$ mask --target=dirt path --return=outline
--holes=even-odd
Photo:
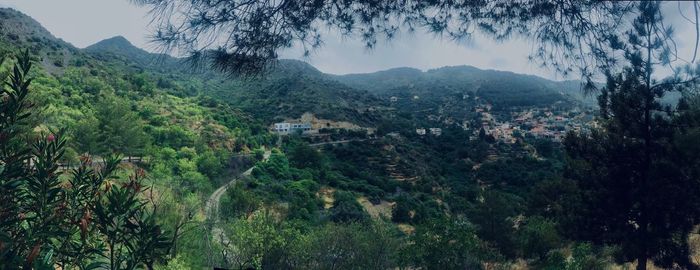
[[[214,221],[218,221],[218,209],[221,197],[223,196],[229,187],[233,185],[239,178],[249,176],[252,172],[254,166],[248,169],[235,178],[223,185],[213,192],[207,200],[205,206],[205,213],[208,220]],[[271,150],[266,150],[263,156],[263,160],[267,160],[271,154]]]
[[[252,172],[254,165],[238,176],[234,178],[214,191],[206,201],[204,209],[206,217],[208,223],[212,224],[212,232],[213,240],[222,244],[222,246],[227,246],[231,242],[225,234],[219,223],[219,207],[221,198],[232,185],[240,178],[249,176]],[[263,156],[263,160],[267,160],[271,154],[271,150],[266,150]]]
[[[360,142],[370,140],[372,139],[348,139],[346,140],[342,140],[326,142],[317,143],[309,144],[310,147],[318,147],[331,144],[344,144],[352,142]]]

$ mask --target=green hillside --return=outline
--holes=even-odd
[[[60,72],[64,66],[71,64],[85,64],[75,57],[83,54],[79,50],[68,43],[55,37],[46,29],[33,19],[15,10],[8,8],[0,8],[0,40],[0,51],[5,53],[15,48],[27,48],[33,51],[39,62],[46,70],[53,73]]]
[[[229,81],[211,89],[205,93],[221,100],[229,101],[233,105],[249,112],[268,121],[279,118],[296,118],[307,112],[311,112],[320,118],[351,122],[363,125],[375,125],[382,116],[379,112],[383,107],[382,101],[378,98],[365,91],[357,90],[330,79],[311,66],[303,62],[292,60],[280,60],[275,67],[260,79],[253,79]]]
[[[372,111],[382,106],[381,100],[364,91],[359,91],[330,79],[324,74],[304,62],[292,60],[281,60],[265,74],[255,78],[232,78],[221,74],[188,68],[183,60],[157,54],[149,53],[132,45],[122,37],[114,37],[97,43],[86,48],[85,51],[96,58],[105,60],[119,68],[134,69],[164,77],[171,81],[186,84],[197,84],[197,87],[186,87],[183,92],[192,95],[203,94],[241,109],[268,123],[279,119],[300,117],[303,113],[310,112],[320,118],[352,122],[364,125],[376,123],[380,116]]]
[[[83,51],[98,59],[106,62],[119,63],[123,65],[138,69],[147,69],[151,71],[155,71],[165,73],[175,73],[187,71],[186,65],[182,65],[181,61],[166,54],[158,54],[150,53],[134,46],[122,36],[116,36],[111,38],[103,40],[87,47]]]
[[[130,169],[144,174],[148,193],[141,195],[160,233],[171,237],[170,248],[155,264],[163,269],[197,269],[213,267],[279,269],[442,269],[457,266],[462,269],[480,268],[480,262],[465,257],[491,262],[504,267],[522,257],[540,264],[548,251],[563,258],[570,246],[578,249],[578,243],[538,242],[539,235],[560,239],[553,220],[563,213],[545,210],[543,204],[560,204],[558,196],[569,191],[561,175],[564,167],[560,144],[519,134],[512,144],[458,125],[463,120],[482,124],[475,113],[476,97],[504,108],[549,105],[574,101],[554,89],[553,82],[536,77],[465,67],[449,67],[425,72],[404,68],[363,75],[338,76],[326,74],[301,61],[280,60],[265,73],[253,78],[233,78],[210,71],[192,71],[177,58],[145,52],[121,37],[110,38],[82,50],[53,37],[31,18],[10,9],[0,9],[2,49],[15,64],[19,50],[28,49],[40,65],[29,73],[33,77],[29,99],[37,105],[28,121],[27,137],[38,138],[47,132],[60,132],[67,141],[60,163],[69,170],[90,154],[96,161],[115,153],[137,158],[138,162],[125,162],[105,186],[134,188]],[[376,136],[337,131],[326,134],[329,139],[353,139],[336,144],[312,145],[316,139],[293,135],[279,138],[267,130],[272,122],[297,117],[309,111],[319,118],[349,122],[378,129]],[[418,135],[416,128],[441,128],[440,135]],[[82,259],[85,264],[108,261],[101,255]],[[55,250],[48,244],[41,254],[44,259]],[[98,237],[84,241],[99,247],[102,239]],[[82,240],[79,229],[74,228],[74,241]],[[94,248],[89,254],[106,254],[105,249]],[[399,96],[398,102],[389,102],[388,96]],[[73,186],[65,184],[59,187],[70,192]],[[526,220],[521,230],[513,224]],[[581,256],[590,256],[594,252],[586,249]],[[454,124],[441,120],[452,116]],[[124,227],[133,226],[127,218]],[[67,252],[55,249],[63,257]],[[70,179],[70,172],[60,176]]]
[[[128,68],[119,62],[97,57],[53,37],[31,18],[11,9],[0,9],[0,42],[3,54],[10,62],[0,67],[4,75],[21,50],[28,49],[36,63],[30,74],[32,79],[28,98],[35,106],[26,122],[31,128],[26,137],[33,139],[47,132],[56,132],[67,140],[63,156],[57,161],[64,166],[77,166],[86,154],[92,156],[92,160],[99,161],[113,153],[136,158],[140,163],[126,164],[111,181],[118,185],[129,181],[128,171],[139,167],[147,172],[146,185],[159,194],[157,202],[161,208],[156,217],[165,231],[173,232],[174,228],[183,218],[201,220],[200,212],[207,197],[224,179],[240,160],[233,156],[249,152],[275,140],[270,134],[247,114],[225,103],[191,95],[186,91],[191,85],[181,80],[173,81],[160,73]]]
[[[309,111],[320,118],[352,122],[357,124],[375,126],[387,119],[386,111],[395,109],[411,114],[422,111],[442,111],[451,117],[464,118],[475,105],[473,98],[478,97],[498,108],[505,109],[517,106],[540,106],[584,104],[588,106],[595,104],[595,100],[581,94],[581,87],[576,81],[554,82],[534,76],[522,75],[504,71],[482,70],[470,66],[446,67],[423,72],[413,68],[399,68],[367,74],[333,75],[323,73],[306,63],[295,60],[280,60],[263,75],[253,78],[232,78],[208,71],[187,69],[184,60],[147,52],[135,47],[119,36],[96,43],[85,50],[93,56],[120,63],[124,66],[156,72],[175,81],[182,80],[194,82],[204,87],[188,90],[190,95],[203,94],[228,103],[269,123],[283,118],[296,118]],[[399,97],[399,102],[392,109],[387,99],[391,96]],[[463,99],[467,94],[471,100],[461,102],[455,102]]]
[[[546,106],[559,102],[573,102],[582,101],[581,97],[575,94],[580,90],[580,84],[571,82],[557,82],[530,75],[523,75],[510,72],[489,70],[483,70],[470,66],[455,66],[429,70],[425,72],[416,69],[406,68],[400,68],[366,74],[354,74],[335,76],[333,77],[339,81],[356,88],[365,90],[383,96],[394,96],[408,98],[416,95],[422,99],[435,100],[467,94],[473,97],[479,97],[500,108],[506,108],[514,106]]]

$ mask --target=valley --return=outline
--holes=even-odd
[[[668,79],[656,81],[647,76],[646,89],[636,80],[651,69],[629,68],[616,77],[610,75],[605,83],[582,80],[555,81],[531,75],[459,65],[422,70],[404,66],[370,73],[329,74],[301,60],[279,59],[262,45],[267,39],[249,41],[258,49],[253,56],[229,55],[215,49],[201,51],[205,58],[182,58],[142,50],[120,35],[80,48],[55,36],[37,21],[14,8],[0,8],[0,77],[4,83],[0,97],[0,261],[0,269],[563,269],[569,270],[629,268],[642,262],[680,269],[698,262],[676,259],[699,254],[700,240],[687,234],[697,231],[697,215],[681,211],[695,209],[700,160],[698,149],[700,104],[693,80]],[[661,227],[669,229],[639,255],[624,254],[652,236],[641,234]],[[228,72],[226,65],[251,64],[275,56],[253,75]],[[671,250],[653,258],[651,249]],[[204,11],[201,23],[214,23]],[[144,6],[150,1],[133,1]]]
[[[328,222],[346,223],[373,220],[397,225],[405,233],[416,231],[415,226],[448,213],[469,213],[483,206],[476,197],[478,190],[491,185],[503,185],[527,194],[541,180],[521,174],[515,184],[500,181],[504,162],[515,169],[519,166],[535,167],[553,174],[556,162],[546,158],[556,154],[559,142],[567,131],[586,129],[592,113],[590,105],[560,93],[562,85],[536,77],[482,70],[471,67],[452,67],[424,72],[406,69],[341,76],[326,74],[303,62],[282,59],[262,77],[254,79],[237,79],[210,72],[183,69],[179,59],[150,53],[135,47],[122,37],[107,39],[85,49],[78,49],[52,36],[36,22],[14,10],[2,9],[3,29],[1,40],[6,53],[31,47],[39,65],[34,83],[34,101],[48,108],[31,120],[38,130],[52,130],[68,126],[65,135],[72,139],[63,158],[64,164],[75,164],[84,155],[99,157],[113,151],[141,157],[151,161],[125,167],[142,167],[148,174],[148,184],[158,196],[150,199],[163,210],[156,214],[170,231],[192,231],[181,236],[177,258],[186,265],[236,266],[234,252],[247,242],[227,225],[240,217],[256,219],[259,211],[312,228]],[[528,87],[503,91],[491,85],[502,76],[513,78],[513,86],[520,84]],[[230,174],[243,166],[253,166],[239,177]],[[247,155],[252,159],[248,164],[231,161]],[[11,23],[23,24],[23,28],[13,28]],[[207,255],[198,254],[197,250],[207,250]],[[199,227],[207,222],[215,225]]]

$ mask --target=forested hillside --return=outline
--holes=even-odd
[[[518,258],[525,250],[517,240],[524,233],[505,225],[487,230],[483,226],[521,213],[542,179],[533,175],[545,173],[556,179],[561,166],[557,161],[534,159],[528,154],[534,150],[524,141],[512,146],[492,144],[486,137],[470,142],[470,133],[459,128],[446,126],[443,137],[427,138],[415,135],[414,128],[427,120],[413,118],[408,108],[397,108],[385,99],[388,94],[404,95],[402,86],[431,102],[415,108],[436,108],[444,105],[439,103],[461,93],[503,95],[512,91],[486,90],[487,82],[474,91],[474,68],[452,68],[424,73],[407,69],[401,72],[416,73],[406,78],[365,80],[377,88],[367,88],[342,77],[327,75],[300,61],[281,60],[263,75],[255,78],[233,78],[212,72],[200,72],[179,68],[185,64],[167,56],[147,53],[120,37],[111,38],[82,50],[56,39],[30,18],[10,9],[2,9],[2,47],[9,58],[27,47],[37,65],[30,73],[33,78],[29,98],[38,108],[28,120],[34,137],[43,132],[60,132],[67,143],[59,162],[69,170],[90,154],[95,161],[116,153],[129,157],[117,174],[116,183],[127,181],[127,168],[145,168],[145,181],[152,193],[146,197],[159,211],[154,215],[168,237],[176,237],[169,252],[170,267],[199,267],[212,264],[232,267],[303,268],[329,264],[327,246],[336,246],[343,255],[342,268],[364,264],[368,268],[431,265],[450,266],[425,253],[458,249],[457,257],[469,254],[475,258]],[[321,118],[346,121],[379,128],[381,136],[390,133],[399,134],[336,146],[310,147],[304,138],[292,136],[284,139],[280,149],[273,150],[269,160],[262,161],[260,147],[274,147],[275,136],[267,132],[267,125],[278,119],[298,117],[307,111]],[[238,156],[249,153],[258,158],[250,177],[235,182],[219,202],[224,232],[232,242],[224,244],[208,233],[204,203],[211,192],[234,177],[245,161]],[[475,237],[471,245],[454,246],[448,242],[434,242],[431,234],[446,234],[457,239]],[[525,154],[506,157],[499,163],[483,164],[494,151]],[[497,185],[508,191],[481,193],[482,185]],[[463,223],[462,219],[446,219],[450,215],[469,215],[474,225]],[[543,95],[555,102],[564,98],[547,90]],[[536,85],[513,92],[538,89]],[[381,240],[383,245],[367,245]]]
[[[329,79],[322,73],[306,63],[292,60],[281,60],[263,76],[256,78],[235,78],[191,67],[186,62],[168,56],[152,54],[135,47],[121,37],[115,37],[90,46],[86,50],[90,55],[124,66],[158,73],[171,81],[198,84],[199,87],[184,88],[181,94],[194,95],[202,94],[234,106],[253,115],[258,119],[271,123],[274,119],[297,118],[306,112],[311,112],[321,118],[352,122],[365,125],[377,122],[381,115],[371,112],[381,106],[381,101],[363,91],[359,91]]]
[[[434,69],[423,72],[419,70],[407,68],[399,68],[374,73],[333,76],[339,81],[359,89],[366,90],[384,97],[393,96],[410,99],[414,96],[430,100],[450,98],[464,94],[482,98],[498,107],[507,108],[514,106],[537,106],[550,105],[557,102],[581,102],[580,96],[572,95],[581,91],[581,84],[574,81],[566,82],[555,82],[534,76],[517,74],[509,72],[490,70],[483,70],[470,66],[455,66]]]
[[[207,69],[215,58],[198,63],[137,48],[120,35],[80,49],[53,36],[32,18],[12,9],[0,8],[0,202],[0,269],[536,269],[624,269],[650,261],[669,269],[692,269],[700,244],[697,232],[700,164],[697,147],[700,136],[700,101],[695,80],[652,81],[650,69],[628,67],[601,85],[597,97],[583,92],[581,81],[553,81],[534,76],[463,66],[444,67],[426,71],[401,67],[367,74],[329,75],[302,61],[273,59],[253,76]],[[660,50],[655,44],[640,44],[636,35],[651,35],[636,27],[625,55],[634,66],[644,62],[639,49]],[[206,11],[198,23],[217,25]],[[278,121],[289,125],[288,130],[272,129]],[[654,6],[641,6],[642,14],[653,13]],[[192,5],[219,5],[208,1],[192,1]],[[668,103],[669,93],[684,93]],[[634,23],[654,23],[654,18]]]
[[[152,54],[135,47],[122,37],[114,37],[88,47],[86,51],[97,57],[119,62],[125,65],[160,72],[174,80],[185,79],[203,84],[201,89],[189,89],[191,94],[203,94],[231,104],[269,123],[275,119],[297,118],[306,112],[312,112],[320,118],[351,122],[363,125],[378,125],[386,116],[386,111],[392,109],[388,99],[392,96],[399,98],[401,106],[397,109],[407,113],[435,109],[447,105],[447,114],[464,115],[461,110],[471,110],[475,103],[449,106],[451,101],[463,99],[466,94],[470,99],[479,98],[501,110],[516,107],[549,106],[559,103],[571,105],[581,103],[591,107],[596,100],[581,94],[581,84],[577,81],[556,82],[532,76],[489,70],[480,70],[470,66],[446,67],[425,72],[409,68],[400,68],[368,74],[332,75],[323,73],[306,63],[295,60],[280,60],[256,78],[233,78],[228,76],[190,67],[182,60],[178,60],[166,55]]]
[[[196,220],[202,220],[201,209],[207,196],[218,186],[228,171],[236,168],[233,156],[239,153],[247,153],[275,140],[265,129],[248,115],[225,103],[189,94],[187,89],[201,87],[183,80],[174,81],[158,72],[132,68],[115,61],[105,61],[55,38],[31,18],[11,9],[0,9],[0,47],[7,60],[2,67],[3,72],[12,70],[12,64],[22,60],[20,52],[26,49],[34,65],[26,75],[31,81],[26,102],[33,104],[29,117],[21,121],[30,128],[18,136],[34,140],[51,133],[65,141],[55,162],[66,172],[76,169],[87,160],[96,164],[109,160],[112,154],[123,155],[123,164],[105,184],[123,185],[129,183],[129,171],[144,168],[148,176],[139,184],[149,188],[151,194],[146,199],[161,210],[153,213],[168,238],[178,234],[178,226]],[[13,265],[13,261],[2,259],[3,264]],[[69,177],[72,173],[65,173],[60,177]],[[184,246],[190,245],[189,241],[182,241]]]

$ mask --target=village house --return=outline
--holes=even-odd
[[[416,132],[417,134],[422,136],[426,134],[426,129],[422,128],[418,128],[420,129],[416,129]]]
[[[275,123],[274,126],[273,130],[278,133],[285,133],[289,132],[291,125],[290,123]]]
[[[311,130],[311,124],[309,123],[295,123],[283,122],[281,123],[275,123],[274,126],[273,131],[274,131],[281,134],[289,134],[295,132],[301,131],[302,133],[307,132]]]
[[[429,129],[431,134],[436,136],[440,136],[442,133],[442,129],[440,128],[431,128]]]
[[[471,125],[470,121],[467,120],[463,120],[461,125],[460,126],[462,129],[466,131],[470,129],[471,127]]]

